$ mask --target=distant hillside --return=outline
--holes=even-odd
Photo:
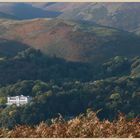
[[[60,16],[60,18],[67,19],[81,20],[90,21],[94,22],[101,25],[104,25],[121,29],[129,31],[133,31],[134,30],[140,26],[140,15],[139,17],[140,9],[140,3],[98,3],[92,2],[94,3],[55,3],[51,5],[46,7],[46,9],[51,10],[59,11],[63,12]],[[43,5],[42,7],[44,8]]]
[[[28,45],[29,46],[39,49],[45,53],[51,56],[55,56],[63,58],[67,60],[74,61],[94,61],[99,62],[117,55],[131,56],[140,55],[140,46],[139,48],[140,41],[139,37],[133,34],[112,28],[102,26],[94,24],[87,22],[76,22],[65,20],[56,19],[52,20],[46,19],[36,19],[34,20],[24,20],[20,21],[12,20],[0,20],[0,37],[5,39],[18,41]]]
[[[139,17],[140,9],[140,4],[138,3],[111,3],[96,3],[98,2],[74,3],[70,2],[66,3],[62,2],[60,3],[54,2],[50,2],[38,3],[32,2],[34,3],[0,3],[0,12],[10,15],[17,18],[18,19],[23,19],[44,18],[51,18],[58,17],[62,19],[75,20],[80,20],[89,21],[100,25],[112,27],[117,28],[124,30],[133,32],[134,31],[138,29],[140,25],[140,15]]]
[[[10,15],[16,18],[17,19],[26,19],[41,18],[53,18],[58,16],[61,12],[51,11],[47,10],[46,12],[45,10],[35,7],[34,8],[31,4],[25,3],[0,3],[0,12],[2,12],[2,13]]]
[[[140,3],[133,3],[135,2],[129,3],[110,3],[112,2],[104,3],[91,2],[81,3],[63,2],[59,3],[55,2],[48,2],[38,3],[32,2],[34,3],[0,3],[0,12],[16,17],[18,19],[22,19],[43,18],[51,18],[58,17],[62,19],[75,20],[80,20],[89,21],[100,25],[112,27],[121,29],[123,30],[132,31],[132,32],[138,29],[140,25],[140,15],[139,17],[140,9]]]
[[[79,10],[79,7],[83,8],[89,4],[91,4],[87,2],[83,3],[75,2],[77,3],[67,2],[60,2],[62,3],[58,2],[53,2],[45,3],[41,2],[43,3],[32,3],[30,4],[34,7],[36,7],[46,10],[61,11],[62,13],[66,11],[78,8]]]
[[[0,19],[16,19],[16,17],[12,16],[12,15],[1,12],[0,13]]]

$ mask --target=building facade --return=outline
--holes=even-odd
[[[23,105],[29,103],[32,99],[32,97],[20,95],[21,96],[17,96],[7,97],[7,105],[13,105],[14,104],[18,106]]]

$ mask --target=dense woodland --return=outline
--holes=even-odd
[[[38,50],[35,50],[30,48],[20,52],[14,56],[10,57],[2,57],[0,61],[0,107],[1,105],[0,114],[0,126],[10,129],[14,127],[18,124],[22,125],[25,124],[31,125],[36,125],[43,121],[47,122],[49,123],[51,119],[59,116],[60,114],[67,120],[85,112],[89,108],[95,111],[98,111],[97,115],[100,120],[108,119],[112,121],[117,118],[118,114],[121,112],[125,114],[127,119],[131,119],[135,117],[139,117],[140,112],[139,108],[140,108],[139,100],[140,102],[140,77],[139,73],[140,69],[140,57],[128,58],[121,56],[117,56],[108,60],[107,62],[99,64],[91,63],[85,63],[71,62],[55,57],[49,57],[45,55]],[[29,104],[22,106],[18,107],[14,105],[10,106],[5,105],[7,96],[10,95],[10,96],[21,95],[28,95],[33,97],[33,99]]]

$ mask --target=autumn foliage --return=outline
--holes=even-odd
[[[67,121],[61,116],[59,118],[55,119],[52,120],[50,125],[46,123],[43,122],[38,125],[33,127],[25,125],[21,125],[17,126],[12,130],[1,129],[0,132],[0,137],[11,137],[15,138],[20,137],[24,137],[29,138],[27,137],[34,138],[64,138],[73,137],[71,138],[82,137],[84,138],[89,137],[101,137],[99,138],[108,137],[124,137],[122,138],[128,137],[132,137],[136,138],[140,137],[140,122],[138,118],[136,118],[132,120],[127,120],[121,113],[119,116],[118,120],[113,120],[115,121],[111,122],[107,120],[100,121],[94,112],[90,111],[85,115],[79,115],[79,116]]]

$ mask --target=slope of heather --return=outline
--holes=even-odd
[[[35,48],[39,49],[45,53],[51,56],[55,56],[63,58],[67,60],[74,61],[98,61],[98,62],[117,55],[132,56],[139,55],[140,49],[139,45],[140,41],[139,37],[130,33],[111,28],[107,27],[101,26],[87,22],[76,22],[65,20],[55,19],[51,20],[47,19],[36,19],[32,20],[24,20],[20,21],[12,20],[0,20],[0,37],[10,40],[15,40],[23,43]]]

